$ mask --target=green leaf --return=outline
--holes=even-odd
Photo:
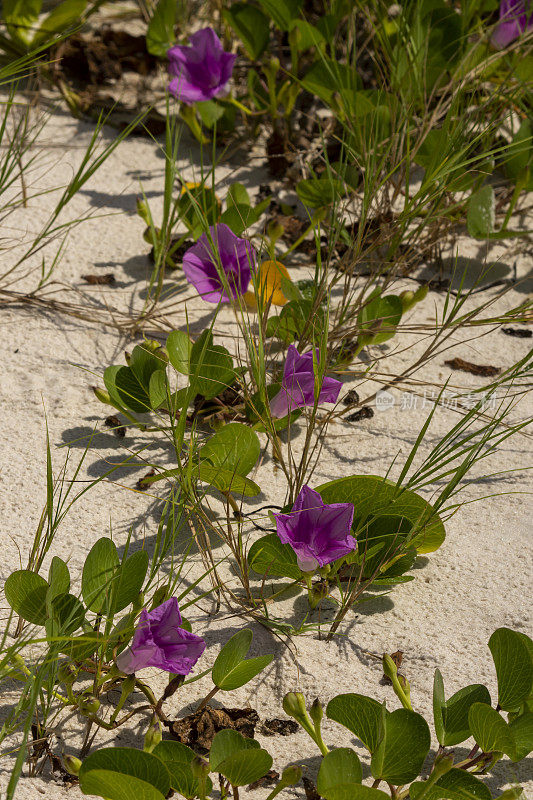
[[[260,454],[260,443],[256,433],[247,426],[240,423],[228,423],[217,432],[199,449],[198,456],[201,462],[207,461],[214,467],[219,467],[245,477],[255,466]]]
[[[384,736],[372,756],[371,765],[371,771],[374,778],[379,778],[396,785],[402,785],[414,780],[419,774],[430,748],[431,740],[429,728],[423,717],[415,712],[401,708],[385,715],[384,724]]]
[[[359,759],[356,753],[350,747],[334,749],[324,757],[320,766],[317,779],[317,790],[320,795],[329,800],[331,791],[341,789],[345,786],[350,789],[352,784],[360,784],[362,780],[362,767]]]
[[[496,669],[498,684],[498,702],[501,708],[506,711],[511,711],[519,707],[524,700],[531,694],[533,687],[533,645],[529,639],[522,634],[507,628],[499,628],[490,637],[488,645],[492,655]]]
[[[444,711],[446,703],[445,698],[445,690],[442,675],[437,667],[435,670],[433,688],[433,705],[434,727],[438,742],[442,746],[444,743],[445,730],[444,721]]]
[[[182,743],[174,741],[162,741],[152,751],[153,755],[161,759],[169,772],[172,789],[188,798],[195,798],[199,793],[199,784],[192,771],[191,763],[195,756],[195,752]],[[209,795],[212,789],[212,782],[208,777],[207,782],[207,794]]]
[[[351,502],[354,506],[354,519],[359,520],[376,517],[383,513],[405,518],[414,527],[421,529],[410,541],[410,546],[416,547],[418,553],[429,553],[439,548],[445,538],[444,525],[429,503],[413,491],[398,488],[395,483],[377,476],[349,476],[323,484],[316,488],[325,503]]]
[[[106,800],[144,800],[165,800],[165,795],[146,782],[138,778],[109,770],[93,769],[80,776],[80,787],[83,794],[102,797]]]
[[[344,194],[344,187],[342,181],[332,177],[330,178],[318,178],[301,180],[296,186],[296,191],[298,196],[304,205],[314,208],[321,208],[329,205],[333,203]]]
[[[209,100],[205,101],[202,101],[195,103],[195,108],[198,112],[203,123],[206,127],[210,129],[214,127],[215,123],[219,121],[224,115],[224,106],[214,100]]]
[[[67,564],[59,556],[54,556],[51,562],[48,575],[48,580],[49,588],[47,594],[47,601],[51,601],[55,597],[61,594],[68,593],[70,588],[70,576]]]
[[[11,37],[17,41],[25,45],[29,45],[33,38],[40,13],[42,5],[42,0],[3,0],[2,9],[2,16]]]
[[[331,788],[328,793],[327,800],[390,800],[390,796],[381,790],[370,787],[360,784],[349,784],[351,785]]]
[[[48,590],[48,584],[44,578],[33,571],[27,570],[17,570],[8,577],[4,586],[5,597],[11,608],[26,621],[38,625],[44,625],[47,616],[46,607],[46,598]]]
[[[515,744],[514,753],[510,756],[513,761],[518,762],[527,756],[533,749],[533,712],[527,711],[510,722],[509,725]]]
[[[231,5],[229,9],[223,11],[223,17],[227,24],[237,33],[249,55],[253,60],[257,60],[266,49],[269,41],[269,20],[260,9],[245,2],[238,2]]]
[[[142,588],[148,567],[149,559],[148,553],[143,549],[134,553],[122,562],[115,585],[113,600],[113,613],[117,613],[121,611],[136,600]]]
[[[161,760],[154,755],[142,750],[122,747],[112,747],[96,750],[84,760],[79,773],[80,786],[85,793],[92,793],[87,791],[85,781],[93,771],[103,771],[118,774],[122,777],[129,776],[136,779],[165,796],[170,792],[170,774]],[[137,798],[136,793],[128,796]]]
[[[218,655],[212,670],[212,679],[216,686],[223,690],[228,691],[236,689],[246,684],[267,666],[274,659],[272,654],[245,660],[252,641],[253,635],[251,629],[243,629],[230,638]]]
[[[328,105],[332,104],[334,94],[340,94],[348,111],[355,111],[356,99],[356,92],[359,81],[357,74],[352,66],[335,61],[329,58],[322,57],[311,66],[302,81],[303,87],[312,94],[316,95]]]
[[[316,27],[305,20],[300,19],[296,19],[291,22],[290,29],[291,33],[295,30],[299,31],[295,36],[297,49],[299,53],[303,53],[312,47],[317,46],[326,42],[326,38],[322,32]]]
[[[260,749],[260,745],[256,740],[245,737],[238,732],[230,729],[223,729],[216,734],[213,739],[209,754],[209,760],[211,771],[218,773],[223,762],[230,757],[240,752]]]
[[[452,768],[436,782],[434,786],[429,788],[424,796],[424,800],[491,800],[491,793],[487,786],[481,781],[470,773],[460,769]],[[416,800],[426,788],[426,781],[418,781],[410,785],[409,789],[411,800]]]
[[[57,6],[46,16],[32,40],[32,48],[51,40],[57,34],[69,28],[81,23],[81,18],[87,5],[87,0],[62,0],[62,2]]]
[[[82,603],[73,594],[65,593],[54,597],[50,605],[49,618],[46,622],[47,637],[58,636],[67,636],[72,634],[79,629],[83,622],[85,617],[85,609]]]
[[[383,738],[385,729],[384,724],[386,710],[379,702],[369,697],[354,693],[339,694],[329,702],[326,711],[327,717],[342,725],[356,735],[371,753],[375,752]]]
[[[514,753],[514,739],[511,730],[505,721],[496,710],[490,706],[483,703],[475,703],[470,707],[468,720],[471,733],[476,742],[484,752],[500,751],[512,756]]]
[[[157,57],[164,58],[168,50],[174,43],[174,28],[176,20],[177,5],[176,0],[159,0],[149,23],[146,35],[146,46],[149,53]]]
[[[263,9],[272,19],[279,28],[286,31],[290,28],[292,21],[298,16],[303,0],[259,0],[259,3]]]
[[[114,580],[119,568],[119,557],[114,543],[107,537],[102,537],[94,544],[86,558],[82,573],[82,596],[88,608],[95,613],[102,613],[111,597]]]
[[[468,716],[470,707],[475,703],[483,703],[490,706],[491,700],[490,695],[486,687],[480,684],[474,684],[461,689],[446,701],[444,716],[445,735],[444,738],[444,746],[451,747],[456,745],[466,740],[470,735],[470,730]]]
[[[225,493],[230,492],[247,496],[255,496],[259,494],[261,490],[259,486],[249,478],[239,475],[234,472],[218,467],[214,467],[206,463],[201,463],[198,468],[197,473],[200,480],[214,487],[220,491]]]
[[[218,770],[233,786],[244,786],[258,780],[268,773],[272,766],[273,760],[269,753],[265,750],[260,748],[252,750],[238,752],[226,759],[219,765]]]
[[[233,232],[238,236],[249,227],[257,222],[261,214],[261,211],[247,204],[231,204],[220,217],[220,222],[229,226]]]
[[[226,198],[226,203],[227,207],[234,206],[249,206],[251,202],[249,194],[245,186],[239,182],[235,182],[229,187]]]
[[[193,345],[190,358],[190,369],[191,383],[195,392],[203,396],[207,399],[212,399],[234,383],[236,376],[232,359],[229,353],[224,347],[213,344],[213,337],[211,331],[206,330]]]
[[[303,576],[297,564],[296,555],[290,545],[281,542],[277,534],[268,534],[255,541],[248,552],[248,564],[253,571],[260,575],[270,577],[287,577],[299,581]]]
[[[155,410],[161,407],[167,400],[168,380],[165,370],[159,369],[152,374],[149,381],[149,390],[148,392],[150,408]]]
[[[492,186],[486,185],[479,189],[470,196],[467,209],[467,226],[468,232],[473,238],[480,239],[485,239],[490,238],[495,226],[495,201],[494,190]]]
[[[188,335],[183,331],[178,330],[171,332],[167,338],[166,347],[171,365],[180,373],[185,375],[189,375],[189,363],[192,347],[192,343]]]
[[[365,303],[358,316],[358,323],[365,337],[372,337],[366,344],[380,344],[394,337],[403,312],[401,297],[395,295],[381,296],[378,292],[369,302]]]

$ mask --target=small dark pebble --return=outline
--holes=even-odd
[[[87,283],[91,285],[106,285],[111,286],[115,285],[116,281],[115,277],[113,273],[109,273],[107,274],[99,275],[91,274],[81,275],[82,279]]]
[[[519,338],[524,338],[524,339],[533,337],[533,330],[513,328],[509,327],[502,328],[502,332],[507,335]]]
[[[280,778],[279,773],[273,770],[269,770],[263,777],[252,783],[247,787],[248,791],[252,791],[259,788],[270,785],[277,781]]]
[[[108,427],[113,428],[113,431],[118,438],[124,438],[126,434],[126,426],[122,425],[118,417],[113,415],[109,415],[105,420],[105,425]]]
[[[286,736],[291,735],[297,732],[299,728],[298,724],[295,720],[274,718],[273,719],[265,720],[261,728],[261,734],[265,736],[270,736],[279,735]]]
[[[361,409],[346,417],[346,421],[351,422],[357,422],[364,419],[369,419],[374,417],[374,410],[369,406],[363,406]]]
[[[342,399],[342,403],[346,406],[354,405],[358,404],[360,399],[358,394],[355,389],[351,389],[344,395]]]

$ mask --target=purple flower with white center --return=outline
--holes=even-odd
[[[173,597],[149,612],[143,609],[130,646],[119,654],[116,660],[117,667],[123,672],[130,674],[147,667],[154,667],[177,674],[188,675],[206,648],[205,641],[200,637],[182,628],[182,618],[179,611],[177,598]]]
[[[204,300],[214,303],[229,302],[230,299],[220,277],[219,271],[220,267],[225,274],[231,295],[235,297],[246,293],[251,277],[251,273],[256,267],[256,253],[249,242],[236,236],[225,223],[210,227],[210,236],[218,253],[219,262],[213,252],[211,243],[206,233],[202,234],[194,246],[188,249],[183,258],[183,270],[187,279],[197,290]]]
[[[290,411],[307,406],[314,406],[315,398],[315,378],[313,366],[313,351],[300,355],[295,345],[289,345],[280,392],[270,401],[270,409],[273,416],[281,418],[287,415]],[[336,379],[325,377],[320,388],[318,402],[336,402],[341,389],[342,383]],[[316,353],[317,363],[319,359],[319,352],[317,348]]]
[[[494,47],[501,49],[506,47],[528,29],[533,26],[533,2],[530,0],[501,0],[500,7],[500,20],[490,39]]]
[[[227,86],[231,76],[236,56],[224,51],[219,38],[212,28],[205,28],[189,36],[190,46],[177,45],[169,49],[167,53],[169,60],[169,74],[173,76],[168,87],[169,92],[182,102],[188,105],[201,101],[205,101],[221,95],[227,93]]]
[[[325,504],[318,492],[304,485],[290,513],[275,514],[277,533],[281,541],[290,545],[296,554],[299,568],[304,572],[312,572],[348,554],[357,547],[356,539],[350,534],[354,511],[353,504],[347,503]]]

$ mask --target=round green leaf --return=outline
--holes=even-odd
[[[430,748],[431,740],[429,728],[423,717],[415,712],[402,708],[385,715],[384,724],[384,737],[373,754],[371,762],[371,770],[374,778],[379,778],[396,785],[402,785],[414,780],[419,774]]]
[[[451,747],[461,743],[471,736],[468,716],[470,707],[475,703],[484,703],[490,706],[491,702],[490,695],[486,687],[480,684],[476,684],[465,687],[457,692],[446,701],[444,715],[444,725],[445,729],[444,742],[444,746]]]
[[[129,776],[144,783],[149,787],[154,789],[165,797],[170,792],[170,774],[161,760],[154,755],[144,751],[130,748],[116,747],[98,749],[87,757],[82,764],[79,775],[81,790],[89,794],[84,787],[93,771],[101,771],[118,774],[122,777]],[[138,797],[134,793],[128,797]]]
[[[114,590],[113,605],[113,612],[116,613],[124,609],[131,603],[136,600],[142,588],[148,567],[149,559],[148,553],[143,549],[134,553],[122,562],[118,575]]]
[[[243,786],[255,782],[264,776],[272,767],[273,759],[267,751],[259,748],[259,749],[248,750],[235,753],[220,763],[217,769],[233,786]]]
[[[338,790],[344,787],[351,788],[351,784],[360,784],[362,779],[362,767],[359,759],[355,751],[350,748],[339,748],[328,753],[323,759],[318,773],[317,782],[317,789],[318,793],[328,800],[329,800],[331,790]]]
[[[358,737],[367,749],[373,754],[384,737],[384,721],[386,710],[380,703],[369,697],[354,693],[347,693],[335,696],[328,704],[326,711],[327,717],[344,726]]]
[[[26,621],[38,625],[44,625],[47,616],[46,607],[46,598],[49,584],[38,574],[29,570],[17,570],[8,577],[4,586],[4,592],[7,600],[12,609]]]
[[[136,777],[109,770],[99,769],[93,769],[80,776],[80,787],[83,794],[105,798],[105,800],[143,800],[165,800],[165,795],[146,782]]]
[[[501,708],[506,711],[511,711],[519,707],[524,700],[531,694],[533,687],[533,646],[526,636],[507,628],[499,628],[490,637],[488,645],[492,655],[496,669],[498,684],[498,701]]]
[[[296,580],[300,580],[302,576],[301,571],[297,565],[297,559],[295,553],[289,544],[282,543],[276,534],[269,534],[257,540],[251,547],[248,554],[248,563],[252,570],[261,576],[278,577],[287,577]]]
[[[482,703],[475,703],[470,707],[468,720],[471,733],[477,743],[484,752],[501,751],[511,756],[514,755],[514,738],[508,725],[498,712],[489,705]]]
[[[212,399],[234,383],[236,376],[233,366],[233,362],[229,353],[224,347],[213,344],[213,337],[211,331],[204,331],[192,347],[190,359],[190,371],[191,385],[196,393],[201,395],[207,399]]]
[[[260,443],[256,433],[247,426],[240,423],[230,423],[225,425],[208,440],[199,451],[198,456],[201,461],[208,461],[213,467],[219,467],[245,477],[254,467],[260,455]]]
[[[244,751],[259,749],[260,745],[256,740],[245,737],[238,732],[230,729],[223,729],[216,734],[211,745],[209,756],[209,761],[211,770],[218,773],[223,762],[234,755]]]

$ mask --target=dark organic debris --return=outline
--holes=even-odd
[[[399,650],[389,655],[396,666],[398,670],[398,676],[401,678],[405,678],[399,670],[402,663],[403,657],[403,651]],[[390,678],[383,673],[380,683],[383,685],[392,685],[392,682]]]
[[[259,721],[259,717],[256,711],[249,707],[241,709],[237,708],[214,708],[209,705],[202,709],[181,719],[167,722],[170,731],[177,740],[195,750],[205,751],[209,749],[216,733],[224,729],[232,729],[249,738],[254,738],[255,728]]]
[[[452,369],[467,372],[474,375],[486,377],[490,377],[498,375],[501,370],[501,368],[488,365],[479,365],[469,362],[458,357],[444,362],[448,366]]]
[[[362,408],[355,412],[345,418],[349,422],[356,422],[374,417],[374,410],[369,406],[363,406]]]
[[[106,285],[111,286],[115,285],[116,281],[115,277],[113,273],[109,273],[101,275],[91,274],[82,275],[81,278],[87,283],[91,285]]]
[[[115,435],[119,438],[124,438],[126,434],[126,426],[122,425],[122,424],[118,417],[114,415],[109,415],[105,420],[104,424],[108,427],[112,428]]]
[[[533,337],[533,330],[516,328],[506,327],[502,327],[502,332],[507,335],[519,338],[524,338],[524,339]]]
[[[343,396],[342,401],[345,406],[356,405],[359,403],[359,395],[355,389],[351,389]]]
[[[278,735],[285,736],[292,735],[298,731],[299,727],[298,723],[294,720],[288,719],[273,718],[264,721],[260,731],[263,736],[271,736]]]
[[[322,800],[322,797],[318,793],[312,781],[304,776],[302,779],[303,784],[306,797],[307,800]]]
[[[150,487],[151,483],[148,479],[152,477],[156,474],[155,469],[152,468],[142,477],[137,481],[136,486],[137,491],[146,491]]]
[[[266,142],[266,151],[269,170],[272,176],[276,178],[283,178],[290,166],[291,162],[287,156],[287,138],[276,127]]]
[[[280,778],[279,773],[273,770],[269,770],[264,776],[248,786],[247,788],[249,791],[270,785],[276,782]]]

